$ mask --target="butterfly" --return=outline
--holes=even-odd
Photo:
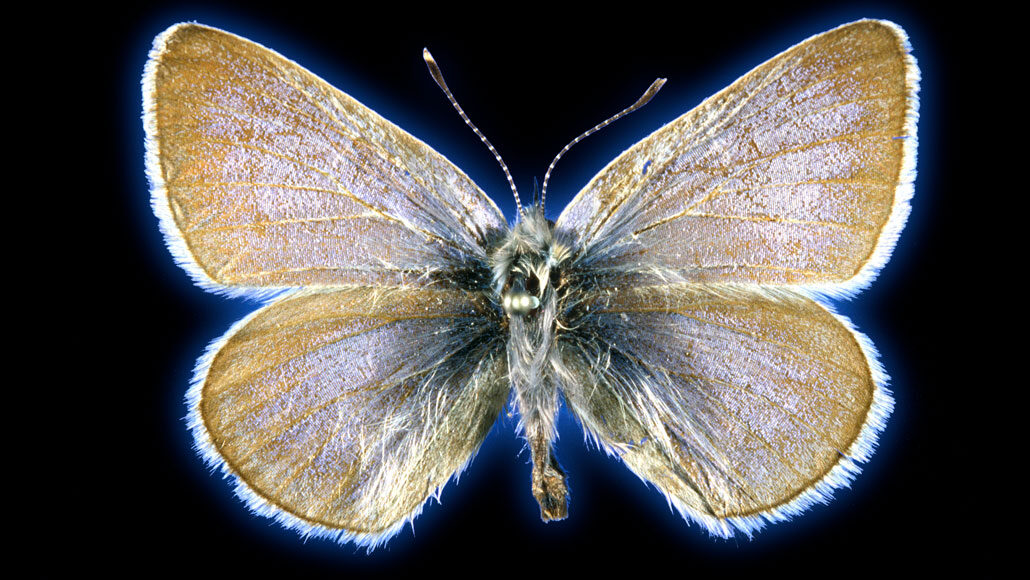
[[[851,480],[871,454],[894,404],[873,344],[827,303],[865,288],[888,259],[907,217],[914,181],[919,72],[903,29],[887,21],[861,20],[815,36],[778,55],[616,157],[551,222],[539,203],[520,209],[513,224],[467,175],[430,147],[291,61],[249,40],[198,24],[175,24],[156,38],[142,81],[147,169],[156,214],[171,254],[199,286],[216,293],[264,299],[264,304],[212,343],[199,361],[187,397],[189,425],[201,456],[233,478],[237,494],[254,510],[304,534],[374,547],[387,541],[467,466],[506,405],[515,407],[532,462],[530,487],[545,521],[566,518],[571,494],[555,447],[555,420],[562,403],[580,423],[587,437],[663,493],[684,518],[723,538],[799,514]],[[450,96],[428,52],[434,77]]]

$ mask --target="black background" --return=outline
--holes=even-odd
[[[982,548],[967,537],[983,522],[966,493],[956,491],[954,462],[961,457],[962,474],[976,467],[974,444],[953,427],[967,379],[955,362],[948,338],[961,319],[939,295],[939,285],[971,251],[949,233],[960,218],[956,170],[961,140],[958,127],[947,122],[958,108],[960,56],[954,42],[958,17],[913,5],[886,3],[781,6],[770,3],[666,7],[642,3],[559,13],[557,2],[534,8],[500,4],[465,11],[347,3],[319,7],[284,1],[278,4],[177,4],[84,13],[69,27],[63,53],[48,61],[51,80],[59,80],[66,134],[90,164],[90,193],[72,217],[91,226],[69,238],[85,292],[83,324],[59,334],[80,359],[62,402],[73,426],[38,469],[48,495],[30,503],[42,528],[30,531],[31,543],[50,547],[33,565],[42,573],[104,569],[120,573],[258,574],[311,573],[352,577],[402,572],[485,576],[614,573],[690,575],[783,569],[823,575],[926,570],[970,561]],[[871,288],[838,307],[878,346],[898,403],[877,453],[851,487],[791,522],[772,525],[751,539],[712,539],[671,512],[660,495],[602,452],[584,446],[578,426],[563,414],[559,452],[573,487],[569,520],[543,525],[529,490],[528,454],[513,434],[514,420],[502,419],[462,479],[385,547],[373,552],[324,540],[308,540],[248,511],[218,474],[210,473],[193,451],[182,416],[192,365],[208,342],[258,305],[203,292],[171,261],[151,212],[144,170],[139,80],[152,38],[176,21],[192,20],[228,30],[270,47],[306,67],[437,149],[464,170],[512,216],[509,188],[491,156],[459,119],[426,72],[420,49],[429,46],[467,113],[500,149],[526,199],[556,152],[574,136],[632,102],[659,75],[669,83],[651,104],[582,143],[565,156],[550,183],[550,214],[555,215],[589,178],[620,152],[775,54],[810,36],[861,17],[889,18],[907,30],[922,71],[918,174],[912,214],[892,259]],[[41,371],[65,373],[60,363]],[[87,133],[100,143],[79,141]]]

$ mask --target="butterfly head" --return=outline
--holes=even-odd
[[[491,253],[490,264],[493,271],[493,286],[495,297],[508,316],[528,314],[553,299],[556,288],[562,285],[561,268],[570,253],[569,246],[557,240],[554,234],[554,223],[546,219],[539,205],[526,209],[519,221],[498,247]]]

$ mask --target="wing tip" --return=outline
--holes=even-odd
[[[157,106],[157,76],[161,61],[167,49],[170,38],[191,23],[178,23],[166,29],[155,38],[145,66],[141,82],[142,94],[142,117],[145,134],[145,169],[150,189],[150,204],[153,212],[157,218],[166,246],[173,257],[174,262],[185,270],[195,284],[206,290],[217,292],[223,288],[206,273],[190,250],[175,220],[171,210],[167,184],[161,163],[161,149],[158,133]]]
[[[251,287],[235,287],[222,284],[212,278],[203,268],[189,246],[171,211],[168,187],[161,163],[161,153],[157,117],[157,75],[161,60],[166,52],[168,42],[174,36],[187,29],[217,30],[192,22],[183,22],[172,25],[155,38],[145,66],[141,81],[142,97],[142,117],[144,128],[145,170],[150,190],[150,207],[157,219],[166,246],[178,266],[185,270],[194,284],[208,292],[235,298],[243,298],[263,302],[273,299],[289,289],[284,287],[255,288]]]
[[[844,25],[844,27],[866,22],[872,22],[882,26],[894,36],[903,55],[905,71],[905,92],[907,98],[902,135],[893,138],[903,140],[901,162],[891,212],[867,260],[853,277],[843,282],[807,285],[803,289],[815,298],[851,299],[871,285],[890,259],[911,213],[911,201],[914,196],[918,147],[917,127],[919,116],[919,96],[921,73],[916,60],[912,53],[912,46],[904,29],[891,21],[867,19]]]

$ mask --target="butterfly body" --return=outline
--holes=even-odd
[[[392,536],[468,464],[507,403],[513,404],[531,455],[531,487],[545,521],[567,517],[570,491],[554,450],[556,413],[564,403],[592,442],[659,489],[686,519],[723,538],[797,515],[851,480],[871,454],[893,404],[872,343],[827,305],[827,296],[851,296],[871,281],[886,262],[907,216],[914,176],[918,73],[903,31],[892,23],[864,20],[817,35],[780,54],[618,156],[551,222],[540,207],[527,208],[510,227],[498,208],[465,174],[432,148],[286,58],[233,34],[194,24],[174,25],[157,38],[144,77],[144,112],[152,203],[173,256],[203,288],[267,300],[213,343],[199,362],[188,397],[190,427],[202,457],[234,479],[237,492],[253,510],[303,532],[376,547]]]
[[[520,417],[520,429],[528,441],[533,463],[532,488],[545,520],[563,519],[567,512],[568,494],[565,476],[552,450],[559,402],[559,381],[555,371],[562,365],[557,337],[560,329],[569,325],[570,285],[563,275],[564,262],[569,258],[569,248],[554,237],[554,224],[545,218],[542,207],[535,206],[524,212],[502,244],[490,256],[494,277],[494,289],[506,315],[508,373]]]

